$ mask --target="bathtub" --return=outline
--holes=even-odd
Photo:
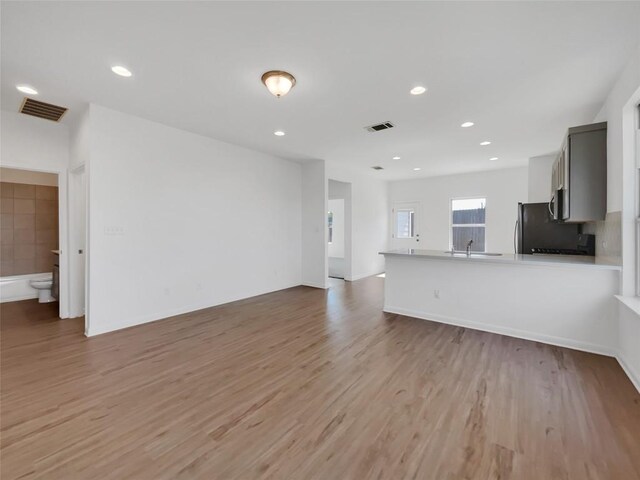
[[[38,291],[29,285],[29,281],[34,279],[43,280],[52,280],[52,273],[38,273],[36,274],[18,275],[14,276],[0,277],[0,303],[23,300],[30,299],[38,297]]]

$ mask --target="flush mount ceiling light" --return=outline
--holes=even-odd
[[[498,157],[492,157],[488,159],[491,161],[495,161],[499,159]]]
[[[424,94],[427,90],[428,89],[423,86],[416,86],[410,90],[410,93],[413,95],[419,95]]]
[[[419,167],[417,167],[412,169],[415,171],[419,171],[422,169]]]
[[[27,94],[33,95],[37,95],[38,93],[39,92],[32,87],[28,85],[17,85],[16,88],[21,92]]]
[[[472,122],[467,121],[469,122],[465,122],[461,124],[461,127],[466,128],[473,126],[475,124]]]
[[[279,98],[282,96],[287,94],[296,84],[296,78],[288,72],[275,70],[266,72],[262,75],[261,79],[263,83],[272,94]]]
[[[484,141],[479,144],[482,146],[486,146],[491,144],[491,142],[489,141]]]
[[[396,156],[392,157],[393,160],[398,160],[402,157]]]
[[[276,136],[284,136],[285,134],[285,132],[283,131],[277,130],[279,131],[275,131],[274,134]]]
[[[120,65],[116,65],[111,68],[111,69],[114,73],[120,76],[125,77],[130,77],[132,76],[132,72],[125,67]]]

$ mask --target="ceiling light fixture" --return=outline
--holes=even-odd
[[[489,141],[484,141],[479,144],[482,146],[486,146],[491,144],[491,142]]]
[[[27,94],[33,95],[37,95],[38,93],[39,92],[32,87],[27,85],[17,85],[16,88],[21,92]]]
[[[499,159],[498,157],[492,157],[488,159],[491,161],[495,161]]]
[[[419,171],[422,169],[419,167],[417,167],[412,169],[415,171]]]
[[[277,130],[279,131],[275,131],[274,134],[276,136],[284,136],[285,134],[285,132],[283,131]]]
[[[125,77],[130,77],[132,76],[132,72],[125,67],[120,65],[116,65],[111,68],[112,72],[120,76]]]
[[[396,156],[392,157],[393,160],[398,160],[402,157]]]
[[[413,95],[420,95],[426,92],[427,88],[426,88],[422,86],[416,86],[410,90],[410,93]]]
[[[288,72],[275,70],[266,72],[262,75],[261,80],[268,90],[274,95],[279,98],[282,96],[287,94],[296,84],[296,78]]]
[[[475,124],[472,122],[467,121],[469,122],[465,122],[461,124],[461,127],[466,128],[473,126]]]

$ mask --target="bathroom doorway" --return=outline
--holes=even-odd
[[[59,201],[64,185],[60,185],[60,177],[57,173],[0,167],[0,206],[1,210],[0,225],[0,284],[0,301],[5,302],[20,301],[37,298],[40,303],[58,302],[60,314],[61,294],[64,290],[61,285],[60,262],[61,219]]]
[[[330,179],[328,183],[328,197],[327,228],[328,250],[327,248],[329,285],[336,286],[342,281],[351,279],[351,255],[352,251],[351,244],[351,184]]]

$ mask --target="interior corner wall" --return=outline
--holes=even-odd
[[[389,209],[387,182],[362,173],[353,171],[335,163],[327,163],[327,178],[334,180],[351,184],[351,217],[346,211],[345,222],[351,221],[351,235],[350,246],[345,244],[345,252],[351,247],[351,266],[345,266],[345,279],[352,281],[384,272],[384,257],[378,253],[386,250],[388,245],[387,240]],[[345,238],[345,242],[349,242],[349,238]]]
[[[301,281],[301,166],[296,163],[159,124],[92,104],[90,108],[89,231],[89,336],[298,285]]]
[[[327,216],[328,208],[327,199],[328,191],[325,164],[323,160],[313,160],[302,165],[302,202],[301,206],[302,242],[301,276],[303,285],[319,288],[327,288],[328,265],[327,256],[328,252],[327,235]]]
[[[68,215],[67,188],[69,157],[69,129],[65,123],[56,123],[12,111],[1,110],[0,116],[0,165],[11,168],[31,170],[58,174],[59,202],[59,249],[63,252],[60,261],[60,297],[59,313],[61,318],[67,318],[69,314],[68,300],[69,294],[69,269],[65,254],[68,249]]]

